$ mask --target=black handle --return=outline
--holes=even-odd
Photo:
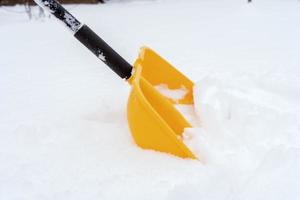
[[[55,0],[34,0],[39,6],[48,11],[61,21],[73,32],[75,37],[109,67],[122,78],[127,79],[131,77],[132,67],[131,65],[116,52],[103,40],[87,26],[82,24],[72,15],[63,7]]]
[[[101,60],[106,64],[116,73],[122,78],[128,79],[131,76],[132,66],[125,60],[116,52],[104,41],[86,25],[83,25],[75,34],[74,36],[92,52]]]

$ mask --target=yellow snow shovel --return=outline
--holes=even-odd
[[[38,5],[47,10],[66,25],[73,33],[75,37],[124,80],[125,78],[132,86],[131,92],[129,97],[127,110],[129,126],[135,141],[140,147],[147,149],[151,149],[172,154],[184,158],[191,158],[196,159],[196,157],[182,141],[181,138],[184,128],[192,126],[187,121],[176,109],[173,104],[175,103],[188,104],[193,104],[193,96],[192,94],[193,82],[190,80],[152,50],[146,47],[142,48],[138,57],[133,67],[118,54],[106,43],[86,25],[82,24],[55,0],[34,0]],[[179,89],[184,87],[187,91],[186,95],[180,99],[176,101],[164,96],[154,88],[155,85],[165,84],[170,89]]]
[[[137,144],[143,148],[156,150],[173,154],[185,158],[196,158],[192,152],[187,148],[181,140],[181,136],[185,127],[192,127],[183,116],[174,107],[172,99],[169,99],[158,92],[153,86],[162,84],[166,84],[171,89],[178,89],[183,87],[187,89],[187,94],[178,102],[185,104],[192,104],[193,102],[192,90],[193,86],[193,82],[186,77],[173,67],[166,61],[150,49],[148,48],[142,48],[138,58],[134,65],[135,72],[128,81],[131,83],[132,87],[127,109],[129,125],[133,136]]]

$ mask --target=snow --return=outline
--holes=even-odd
[[[102,5],[67,5],[73,15],[87,24],[132,64],[140,46],[147,45],[154,49],[195,82],[195,108],[177,106],[195,127],[184,130],[184,140],[199,157],[200,161],[182,159],[166,154],[141,149],[134,144],[126,120],[126,105],[130,87],[72,37],[54,18],[33,19],[29,21],[27,15],[12,11],[22,11],[22,7],[0,7],[0,190],[0,199],[10,200],[15,199],[164,199],[172,200],[183,199],[297,199],[299,195],[300,173],[300,72],[299,41],[300,29],[298,25],[300,2],[296,0],[261,0],[248,4],[244,1],[157,0],[153,1],[116,1]]]
[[[182,84],[181,88],[175,89],[169,89],[167,85],[168,84],[159,84],[154,86],[155,88],[156,89],[162,94],[166,97],[170,98],[174,100],[176,101],[174,102],[178,102],[181,99],[187,94],[188,91]]]
[[[106,58],[103,53],[104,52],[100,52],[98,56],[98,58],[104,62],[106,62]]]

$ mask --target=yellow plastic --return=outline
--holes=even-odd
[[[192,94],[193,82],[182,74],[166,61],[153,51],[150,49],[145,47],[141,49],[139,56],[134,65],[134,74],[128,81],[132,86],[131,92],[129,97],[127,111],[129,125],[135,142],[141,147],[147,149],[151,149],[172,154],[184,158],[189,158],[196,159],[196,157],[182,141],[181,138],[184,128],[192,126],[187,121],[175,108],[173,104],[175,101],[164,96],[157,91],[153,86],[161,84],[167,84],[170,89],[176,89],[184,87],[188,90],[188,93],[176,103],[189,104],[193,104],[193,96]]]

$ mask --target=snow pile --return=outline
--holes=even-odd
[[[300,107],[299,103],[262,89],[252,86],[246,82],[239,82],[239,85],[235,85],[234,81],[223,81],[219,79],[208,77],[197,83],[194,90],[195,106],[196,112],[201,121],[202,131],[207,143],[205,146],[211,146],[210,142],[214,143],[212,148],[206,149],[212,152],[214,148],[220,148],[217,154],[221,159],[224,155],[230,154],[230,159],[245,160],[242,158],[246,158],[247,162],[252,162],[251,165],[247,164],[245,166],[257,165],[265,156],[270,151],[274,148],[282,147],[285,148],[296,148],[300,146],[300,137],[298,136],[300,116]],[[213,155],[208,157],[213,160]],[[223,161],[229,158],[222,158]]]
[[[300,172],[300,107],[299,103],[270,92],[252,86],[248,83],[243,81],[243,85],[234,83],[211,77],[207,77],[197,83],[194,89],[195,107],[201,126],[186,129],[184,133],[184,143],[208,166],[215,168],[215,170],[226,170],[225,174],[230,174],[236,177],[228,178],[228,184],[233,184],[235,189],[240,191],[234,199],[294,199],[298,193],[297,184],[299,184]],[[185,195],[189,192],[183,191]],[[231,172],[233,168],[236,172]],[[223,180],[225,175],[221,175]]]

